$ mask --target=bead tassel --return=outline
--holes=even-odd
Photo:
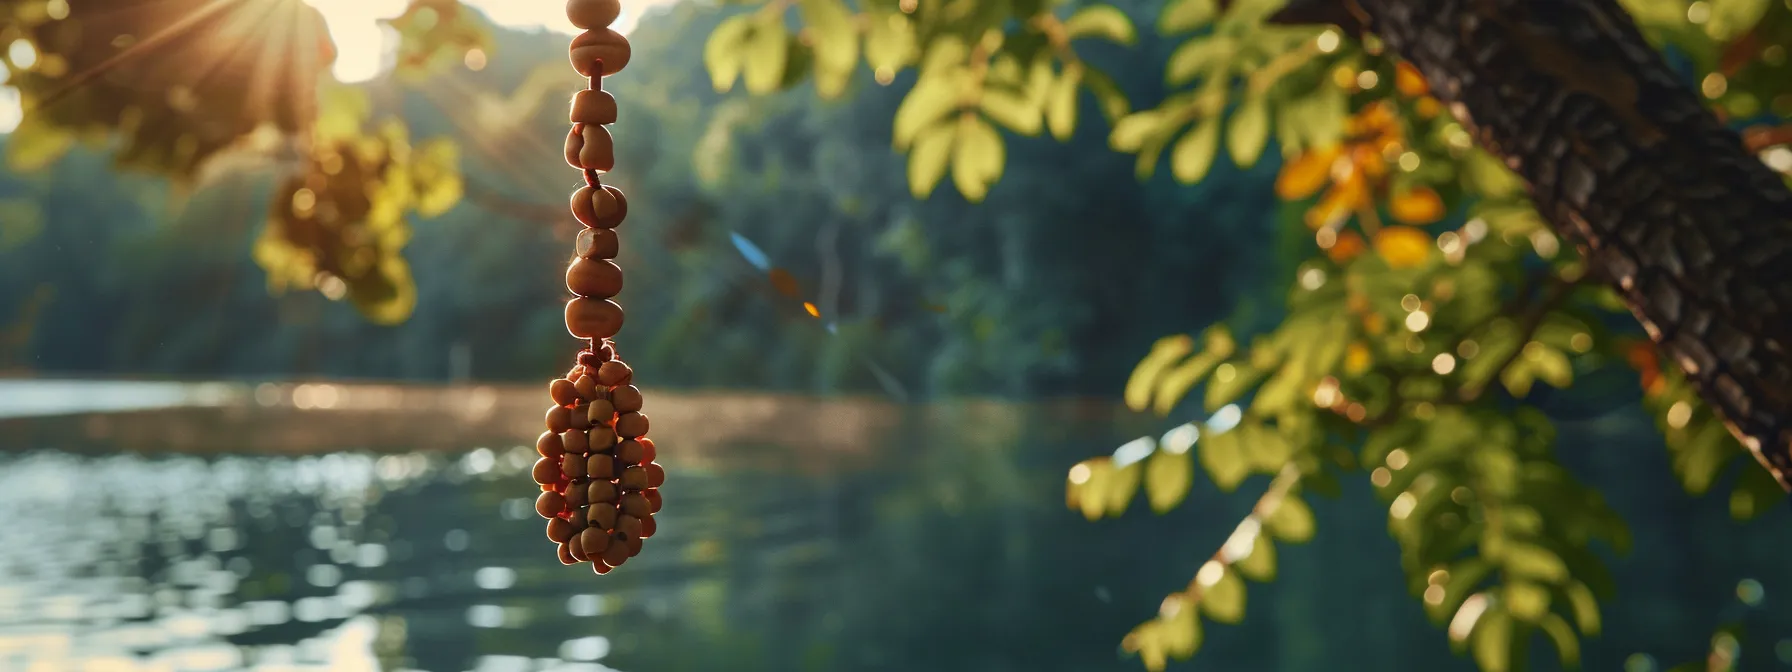
[[[568,20],[585,31],[571,42],[570,55],[574,68],[588,78],[588,88],[573,97],[565,154],[566,162],[581,171],[585,183],[572,195],[571,212],[584,227],[577,238],[576,255],[566,271],[566,284],[573,296],[564,313],[569,333],[587,342],[567,376],[549,383],[550,406],[536,447],[541,456],[531,473],[541,490],[535,509],[548,521],[546,533],[564,564],[590,563],[597,574],[605,574],[640,552],[643,539],[653,535],[666,471],[657,462],[640,391],[633,384],[632,369],[618,356],[613,338],[623,325],[625,314],[614,298],[623,289],[623,271],[613,262],[618,250],[615,228],[627,217],[627,201],[621,191],[600,181],[614,165],[614,141],[607,126],[617,120],[615,99],[602,89],[602,79],[625,68],[631,52],[626,38],[608,27],[620,13],[619,0],[568,0]]]

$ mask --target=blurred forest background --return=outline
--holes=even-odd
[[[937,2],[863,2],[866,69],[801,27],[831,17],[826,2],[721,4],[677,2],[639,16],[629,68],[604,84],[620,101],[615,183],[631,200],[622,248],[628,323],[618,342],[651,387],[871,395],[897,400],[1103,398],[1155,415],[1168,431],[1066,468],[1069,507],[1135,533],[1176,534],[1172,521],[1244,517],[1242,549],[1213,540],[1214,562],[1174,557],[1190,587],[1142,610],[1122,647],[1154,669],[1205,644],[1220,662],[1272,627],[1244,617],[1244,579],[1276,577],[1274,541],[1303,542],[1328,528],[1379,537],[1373,554],[1343,535],[1281,552],[1323,556],[1344,577],[1399,556],[1406,592],[1374,606],[1382,650],[1415,648],[1414,660],[1445,660],[1442,642],[1470,647],[1480,668],[1624,661],[1636,672],[1680,662],[1629,655],[1669,638],[1702,669],[1731,669],[1739,660],[1792,664],[1792,614],[1761,608],[1776,579],[1749,574],[1784,557],[1782,495],[1644,340],[1611,292],[1587,284],[1502,165],[1477,149],[1399,59],[1321,28],[1265,27],[1272,1],[1116,0],[1105,3],[1006,2],[942,27]],[[60,29],[100,3],[0,0],[10,80],[27,105],[58,99],[1,138],[10,168],[0,176],[0,375],[42,377],[536,382],[567,365],[562,272],[576,227],[564,202],[579,181],[561,157],[566,94],[583,83],[566,65],[566,34],[504,28],[451,0],[418,0],[387,26],[399,37],[390,72],[354,85],[329,81],[321,59],[285,62],[273,84],[245,85],[265,72],[231,63],[196,84],[143,91],[128,79],[163,77],[206,50],[194,46],[162,65],[129,62],[71,94],[65,76],[106,62],[134,40],[59,52]],[[1792,40],[1792,1],[1625,2],[1688,82],[1742,130],[1777,125],[1792,113],[1785,49]],[[991,89],[1012,76],[1026,105],[985,96],[971,112],[927,102],[947,68],[927,60],[941,52],[989,59]],[[1330,593],[1326,570],[1266,587],[1278,627],[1326,631],[1292,601]],[[1792,174],[1791,139],[1772,134],[1750,150]],[[1024,81],[1042,52],[1049,81],[1077,69],[1066,96]],[[968,139],[994,144],[994,168],[942,149]],[[1160,514],[1189,501],[1163,524],[1125,512],[1138,493]],[[875,31],[921,16],[897,50]],[[355,234],[313,224],[335,217],[368,222]],[[1293,648],[1284,664],[1314,670],[1313,648]],[[296,44],[325,36],[300,11]],[[1202,635],[1200,615],[1241,629]],[[1268,491],[1256,504],[1224,493]],[[1133,598],[1176,585],[1133,586]],[[1148,543],[1113,551],[1151,557]],[[295,146],[278,132],[306,127]]]

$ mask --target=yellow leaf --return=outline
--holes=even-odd
[[[956,127],[948,122],[922,129],[909,153],[909,166],[908,175],[912,193],[917,198],[927,198],[945,174],[950,158]]]
[[[1152,392],[1159,376],[1166,368],[1180,360],[1193,351],[1194,339],[1185,333],[1160,339],[1135,368],[1125,387],[1123,398],[1128,407],[1135,411],[1143,411],[1150,405]]]
[[[1160,449],[1152,454],[1146,461],[1144,483],[1147,500],[1156,512],[1163,513],[1172,509],[1186,497],[1192,484],[1192,458],[1185,448],[1181,453],[1173,453]]]
[[[1200,603],[1203,612],[1216,622],[1227,623],[1238,623],[1244,618],[1246,598],[1245,584],[1235,571],[1227,568],[1212,585],[1200,588]]]
[[[1506,605],[1515,618],[1534,624],[1550,611],[1550,594],[1548,588],[1539,584],[1521,581],[1515,581],[1505,585],[1503,591]]]
[[[974,115],[965,115],[960,121],[957,141],[952,159],[952,170],[954,183],[967,200],[973,203],[981,202],[987,195],[990,188],[1001,176],[1005,163],[1005,150],[1002,139],[994,127],[981,117]]]
[[[1360,255],[1366,249],[1366,245],[1361,235],[1352,229],[1339,234],[1331,247],[1326,249],[1327,256],[1335,262],[1341,264],[1346,263]]]
[[[1259,535],[1255,542],[1249,555],[1234,564],[1239,573],[1247,578],[1261,582],[1272,581],[1276,573],[1276,555],[1273,541],[1268,537]]]
[[[1298,495],[1290,494],[1284,497],[1276,508],[1263,524],[1274,537],[1294,543],[1303,543],[1313,537],[1315,526],[1314,514],[1308,505]]]
[[[1442,218],[1444,214],[1444,206],[1440,196],[1432,188],[1419,186],[1410,190],[1392,195],[1389,209],[1395,219],[1404,223],[1418,225],[1429,224]]]
[[[1275,189],[1277,196],[1285,200],[1294,200],[1309,197],[1329,182],[1332,166],[1340,151],[1336,144],[1303,153],[1284,164],[1276,180]]]
[[[1387,226],[1376,233],[1373,244],[1376,252],[1395,270],[1418,267],[1428,260],[1434,247],[1432,239],[1427,233],[1415,228],[1403,226]]]
[[[1217,151],[1220,129],[1220,120],[1215,116],[1201,122],[1191,131],[1178,140],[1172,151],[1171,160],[1172,173],[1177,180],[1186,184],[1198,182],[1205,177],[1212,165]]]

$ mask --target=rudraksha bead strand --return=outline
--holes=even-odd
[[[541,457],[531,474],[541,488],[536,511],[547,520],[547,537],[558,545],[558,558],[567,565],[590,561],[595,572],[603,575],[640,552],[642,540],[653,535],[666,471],[658,464],[641,393],[633,384],[633,371],[617,353],[613,337],[620,331],[626,315],[614,299],[623,289],[623,272],[613,261],[620,249],[615,229],[627,216],[627,200],[621,191],[600,181],[614,166],[614,142],[607,126],[617,121],[616,99],[601,88],[602,78],[620,71],[631,58],[628,40],[609,27],[620,13],[619,0],[568,0],[567,18],[584,32],[571,42],[570,57],[573,67],[589,79],[589,87],[573,96],[569,118],[572,126],[565,143],[565,160],[583,173],[584,184],[572,194],[571,211],[585,228],[578,233],[575,254],[566,271],[566,285],[573,295],[564,312],[569,333],[587,342],[567,376],[549,383],[551,402],[537,446]]]

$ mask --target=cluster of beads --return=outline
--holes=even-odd
[[[601,79],[624,68],[631,52],[627,39],[609,27],[621,12],[619,0],[569,0],[566,9],[570,21],[584,32],[571,42],[571,63],[591,84],[572,99],[565,155],[568,163],[583,172],[585,184],[572,195],[572,214],[585,227],[577,237],[576,256],[566,271],[566,285],[574,296],[565,307],[568,332],[588,343],[567,375],[549,384],[553,404],[546,413],[546,430],[536,442],[541,457],[531,474],[542,490],[535,507],[547,521],[547,537],[558,545],[558,556],[565,565],[589,561],[597,574],[605,574],[640,552],[643,539],[653,536],[665,471],[655,460],[656,449],[648,433],[649,419],[642,411],[642,394],[632,383],[632,370],[617,354],[613,340],[625,320],[622,308],[612,299],[622,290],[622,271],[613,261],[619,249],[615,229],[627,216],[627,202],[621,191],[601,183],[599,178],[614,167],[614,146],[607,126],[617,120],[616,100],[601,88]]]

